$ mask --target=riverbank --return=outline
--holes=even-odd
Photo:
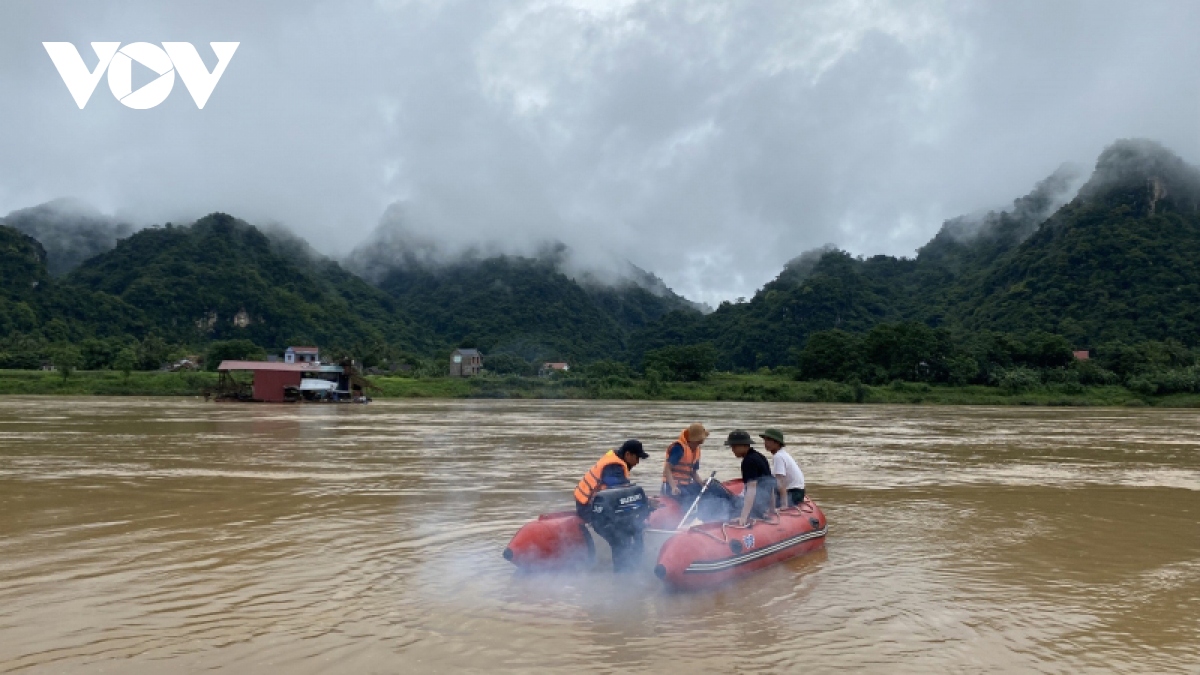
[[[464,379],[442,378],[372,377],[372,398],[484,398],[784,402],[831,402],[954,405],[1118,406],[1200,407],[1200,394],[1149,396],[1118,386],[1045,385],[1020,391],[984,386],[953,386],[898,382],[883,386],[853,385],[827,381],[797,381],[783,376],[721,373],[701,382],[676,383],[616,378],[593,380],[577,377],[543,379],[511,376],[489,376]],[[128,375],[112,371],[78,371],[65,378],[56,372],[0,370],[0,395],[125,396],[199,396],[216,388],[216,373],[198,372],[133,372]]]
[[[64,378],[61,373],[44,371],[0,370],[0,395],[125,396],[198,396],[217,385],[217,373],[191,372],[133,371],[126,375],[116,371],[77,371]]]

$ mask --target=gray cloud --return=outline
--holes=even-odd
[[[1200,154],[1200,99],[1196,76],[1200,4],[1173,2],[940,2],[729,3],[574,0],[500,3],[393,1],[374,2],[5,3],[0,17],[0,213],[70,195],[125,219],[143,222],[180,221],[219,209],[257,222],[284,222],[324,252],[342,256],[368,239],[392,204],[413,239],[446,247],[528,251],[555,239],[598,261],[630,259],[688,297],[709,302],[750,294],[800,252],[831,241],[856,253],[910,255],[950,217],[1009,204],[1066,160],[1091,165],[1103,147],[1121,137],[1151,137],[1194,161]],[[142,112],[123,108],[101,83],[85,111],[77,110],[40,43],[73,41],[91,61],[91,41],[193,41],[211,68],[209,41],[241,41],[241,46],[205,109],[197,110],[180,83],[162,106]]]

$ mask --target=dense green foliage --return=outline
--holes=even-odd
[[[1075,199],[1055,210],[1070,183],[1069,173],[1056,173],[1007,211],[951,221],[912,259],[881,256],[858,258],[837,250],[819,250],[796,258],[775,280],[765,285],[748,303],[726,303],[706,317],[670,316],[635,335],[635,353],[668,345],[710,343],[717,347],[719,368],[749,370],[790,364],[812,335],[831,329],[868,335],[877,324],[895,324],[912,334],[917,323],[936,331],[918,340],[931,351],[920,356],[937,378],[950,378],[951,360],[978,351],[979,335],[991,332],[1018,334],[1051,333],[1078,350],[1116,341],[1137,342],[1172,339],[1193,347],[1200,340],[1200,222],[1200,173],[1161,147],[1145,141],[1120,141],[1102,153],[1094,173]],[[854,353],[840,355],[827,334],[808,352],[809,366],[832,376],[857,370]],[[879,355],[873,366],[895,376],[912,366],[914,354]],[[816,358],[832,359],[828,366],[816,366]]]
[[[120,238],[128,237],[132,232],[131,226],[106,217],[91,207],[66,199],[61,199],[33,207],[12,212],[0,220],[0,224],[17,230],[35,239],[44,247],[46,264],[51,276],[62,277],[88,259],[112,249]]]
[[[608,286],[574,278],[563,272],[559,258],[552,254],[540,257],[500,256],[483,259],[466,259],[438,266],[410,262],[393,268],[383,276],[379,287],[394,297],[402,312],[452,345],[473,345],[490,356],[511,355],[532,363],[547,361],[585,362],[599,358],[626,358],[629,333],[654,321],[673,310],[697,316],[701,314],[674,294],[657,294],[632,281]],[[501,368],[508,373],[513,365],[505,359]]]
[[[1183,395],[1199,391],[1196,354],[1200,336],[1200,172],[1159,146],[1143,141],[1119,141],[1102,154],[1090,179],[1069,202],[1072,174],[1058,171],[1004,211],[953,219],[913,258],[859,257],[831,248],[801,254],[747,302],[725,303],[707,315],[641,270],[625,270],[616,284],[568,272],[562,248],[534,256],[467,257],[441,265],[404,255],[377,269],[378,285],[372,285],[285,232],[264,232],[219,212],[190,225],[146,229],[119,240],[117,225],[65,217],[60,207],[11,213],[6,222],[55,240],[53,247],[0,224],[0,368],[34,369],[54,363],[65,381],[77,370],[148,370],[180,357],[204,354],[208,368],[227,358],[258,358],[292,344],[318,344],[327,360],[353,354],[377,372],[433,376],[446,374],[446,356],[454,346],[480,347],[487,372],[507,378],[532,378],[543,361],[569,361],[572,371],[549,379],[590,389],[662,397],[687,382],[700,386],[722,371],[791,373],[852,401],[895,386],[987,386],[1015,395],[1052,388],[1117,387],[1143,395]],[[1090,349],[1094,359],[1078,362],[1070,352]]]
[[[42,361],[49,358],[49,343],[76,343],[95,337],[126,336],[143,332],[143,319],[140,311],[116,298],[84,288],[71,287],[51,279],[46,266],[46,251],[37,241],[11,228],[0,226],[0,367],[36,367]],[[12,359],[21,359],[21,364],[14,364]]]
[[[956,342],[952,333],[944,328],[934,329],[918,322],[878,323],[863,335],[835,329],[812,334],[796,358],[800,376],[806,379],[823,379],[885,383],[895,380],[962,384],[986,384],[993,381],[1003,370],[1019,367],[1042,370],[1067,367],[1075,361],[1070,343],[1060,336],[1042,332],[1034,332],[1023,336],[985,331],[971,334]]]
[[[1065,337],[1038,331],[1022,335],[984,331],[971,334],[961,342],[954,341],[950,332],[913,322],[878,324],[863,335],[839,330],[820,331],[811,335],[796,359],[800,380],[832,380],[851,384],[866,383],[917,382],[956,385],[993,385],[1015,394],[1047,385],[1062,385],[1067,393],[1081,393],[1085,387],[1119,385],[1146,396],[1200,393],[1200,349],[1190,349],[1176,340],[1151,341],[1129,344],[1119,341],[1104,343],[1092,350],[1088,359],[1076,359]]]
[[[716,350],[709,344],[705,343],[700,345],[668,346],[647,352],[644,358],[644,369],[648,374],[653,373],[664,380],[679,381],[699,381],[704,379],[714,371],[717,358]]]
[[[365,350],[372,343],[393,343],[411,348],[426,345],[385,295],[331,262],[278,253],[267,236],[250,225],[223,214],[213,214],[187,227],[167,227],[144,230],[120,242],[115,249],[85,262],[66,278],[69,283],[109,294],[143,310],[149,323],[170,340],[183,343],[221,339],[245,339],[267,348],[281,349],[290,344],[313,344]]]
[[[265,360],[267,355],[264,349],[248,339],[236,339],[234,340],[214,341],[208,347],[205,357],[205,370],[216,371],[221,362],[227,360]]]
[[[222,214],[213,214],[190,226],[145,229],[119,242],[114,248],[88,260],[61,281],[49,278],[45,253],[34,239],[0,226],[0,268],[5,283],[0,288],[0,367],[36,368],[65,342],[82,346],[86,368],[116,368],[116,357],[126,348],[133,352],[136,369],[155,369],[171,358],[203,352],[210,341],[243,340],[277,352],[289,344],[321,344],[331,356],[354,354],[369,362],[433,350],[438,341],[399,313],[392,298],[332,262],[286,241],[278,242],[249,225]]]

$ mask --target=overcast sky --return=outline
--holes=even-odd
[[[390,204],[410,232],[454,245],[484,243],[518,250],[554,238],[597,260],[616,254],[656,273],[681,294],[710,303],[751,294],[797,253],[829,242],[858,254],[911,255],[950,216],[1008,204],[1066,160],[1090,167],[1103,147],[1120,137],[1152,137],[1194,163],[1200,155],[1200,2],[915,2],[697,2],[600,0],[485,2],[382,0],[375,2],[47,2],[0,0],[0,214],[67,195],[141,222],[185,221],[218,209],[255,222],[280,221],[331,255],[343,255],[368,239]],[[90,41],[192,41],[210,69],[216,62],[208,41],[242,43],[204,109],[199,111],[178,77],[170,98],[150,111],[124,108],[102,79],[84,111],[77,108],[41,42],[73,41],[90,68],[96,64]],[[151,79],[135,72],[134,88]]]

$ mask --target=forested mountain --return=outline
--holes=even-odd
[[[186,226],[169,225],[141,230],[81,264],[63,279],[55,280],[47,272],[47,253],[36,240],[10,228],[2,228],[4,285],[0,299],[0,352],[35,351],[42,359],[53,343],[112,337],[132,341],[154,339],[194,351],[213,341],[247,340],[273,351],[290,344],[316,343],[335,353],[351,353],[375,364],[414,355],[432,357],[464,344],[476,344],[489,353],[505,353],[529,361],[566,358],[574,362],[626,356],[628,333],[680,308],[699,316],[692,304],[671,292],[658,278],[630,266],[623,282],[605,283],[584,273],[572,278],[562,271],[561,247],[540,257],[496,256],[435,265],[401,259],[375,286],[312,250],[305,241],[278,228],[264,231],[219,212]],[[111,354],[123,347],[114,343],[103,348]]]
[[[303,251],[278,249],[263,232],[228,215],[215,213],[188,226],[145,229],[123,240],[112,250],[88,260],[64,279],[65,284],[108,294],[142,310],[149,325],[166,339],[188,345],[219,339],[246,339],[275,350],[290,344],[310,343],[363,350],[371,345],[390,344],[405,349],[425,351],[432,347],[431,335],[396,311],[396,304],[385,294],[328,260],[308,257]]]
[[[0,226],[0,297],[9,302],[27,302],[33,298],[39,286],[47,282],[46,252],[40,243],[33,238],[10,227]]]
[[[1200,172],[1159,146],[1143,141],[1127,141],[1108,148],[1100,157],[1094,175],[1075,200],[1055,213],[1023,244],[983,273],[966,299],[951,310],[947,319],[966,329],[1001,326],[1011,330],[1043,330],[1060,334],[1083,346],[1114,340],[1130,341],[1173,338],[1191,346],[1200,341]]]
[[[405,314],[430,329],[447,345],[475,346],[487,354],[505,354],[529,362],[552,360],[584,361],[627,358],[631,332],[651,324],[669,312],[678,311],[697,316],[708,308],[697,305],[672,292],[658,277],[625,261],[581,264],[571,249],[560,243],[550,243],[526,255],[476,248],[456,252],[409,229],[403,205],[392,205],[371,237],[350,255],[347,265],[393,297]]]
[[[49,277],[46,266],[46,254],[44,248],[34,239],[10,227],[0,226],[0,335],[6,336],[37,331],[42,323],[39,314]]]
[[[886,336],[944,346],[975,344],[959,356],[961,373],[973,372],[964,354],[984,353],[1000,343],[1025,346],[1000,349],[1021,363],[1038,364],[1043,354],[1110,343],[1171,339],[1190,347],[1200,340],[1200,172],[1154,142],[1117,141],[1101,155],[1089,180],[1076,191],[1074,173],[1058,170],[1006,210],[951,220],[913,258],[855,257],[831,246],[799,255],[747,302],[725,303],[709,314],[669,290],[657,277],[630,265],[603,278],[573,269],[563,246],[530,256],[467,254],[447,260],[428,244],[398,239],[390,250],[378,245],[348,268],[315,253],[304,241],[280,231],[263,231],[225,214],[212,214],[190,225],[149,228],[117,240],[112,222],[101,223],[94,238],[79,224],[81,245],[58,245],[64,267],[83,251],[97,251],[63,278],[53,278],[54,253],[33,237],[0,225],[0,356],[45,345],[107,339],[109,353],[132,340],[199,349],[215,340],[244,339],[271,350],[306,341],[380,362],[411,354],[441,361],[454,346],[477,346],[487,355],[516,359],[515,373],[530,362],[562,358],[576,364],[611,358],[639,366],[650,349],[705,344],[719,367],[748,369],[795,364],[810,335],[835,329],[843,332],[821,342],[831,358],[851,342],[879,350]],[[76,226],[53,228],[46,206],[11,214],[8,219],[50,237]]]
[[[578,280],[562,271],[560,257],[551,252],[538,257],[500,255],[486,258],[464,258],[452,263],[432,264],[410,261],[399,264],[383,275],[378,286],[395,298],[404,313],[429,328],[449,344],[471,344],[488,353],[507,353],[531,361],[625,359],[629,331],[648,325],[672,310],[700,316],[698,308],[668,290],[654,292],[647,287],[658,279],[634,267],[633,273],[645,275],[642,279],[631,278],[619,283],[604,283],[581,274]]]
[[[133,230],[132,226],[105,216],[92,207],[74,200],[60,199],[40,205],[15,211],[0,219],[0,225],[12,227],[36,239],[46,251],[46,261],[49,273],[57,278],[63,276],[89,258],[112,249],[119,239],[129,236]]]
[[[1164,148],[1147,140],[1118,141],[1103,152],[1089,181],[1064,205],[1073,177],[1069,171],[1059,170],[1006,211],[952,220],[913,258],[875,257],[857,258],[832,248],[801,255],[745,304],[724,304],[706,318],[670,316],[634,336],[635,353],[672,344],[712,343],[722,367],[756,368],[794,363],[794,354],[813,332],[835,329],[861,333],[882,322],[913,321],[959,333],[986,330],[1006,332],[1045,331],[1062,335],[1081,348],[1112,340],[1176,340],[1192,346],[1200,340],[1200,266],[1196,262],[1200,247],[1200,173]]]
[[[144,329],[144,318],[140,311],[116,298],[86,289],[69,287],[51,278],[46,265],[46,252],[38,241],[12,228],[0,226],[0,337],[6,340],[34,338],[62,342],[80,341],[87,338],[141,333]]]

